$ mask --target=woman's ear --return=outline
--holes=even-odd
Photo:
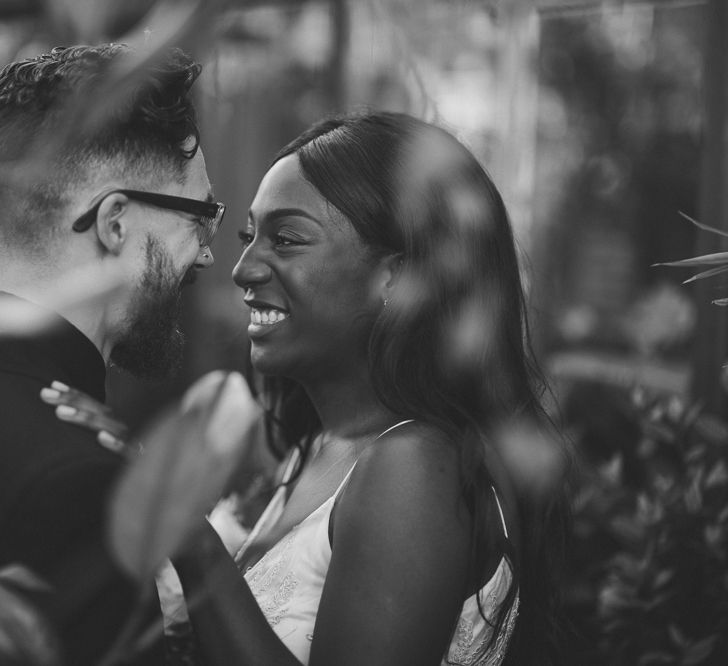
[[[391,293],[399,277],[403,262],[403,258],[401,253],[385,254],[379,261],[378,281],[376,286],[378,295],[382,302],[388,301]]]
[[[128,222],[125,218],[129,199],[121,193],[113,193],[106,197],[102,202],[98,210],[95,228],[99,243],[110,253],[116,255],[120,254],[128,234]]]

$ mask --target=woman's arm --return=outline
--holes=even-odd
[[[314,630],[310,666],[439,665],[446,651],[468,587],[468,567],[470,544],[470,517],[461,500],[457,452],[420,426],[414,424],[394,431],[380,440],[361,457],[334,513],[332,557]]]
[[[360,459],[335,513],[332,556],[314,632],[309,666],[439,665],[448,647],[453,628],[465,596],[468,581],[469,517],[461,502],[456,453],[445,445],[422,436],[416,427],[381,440]],[[194,629],[208,666],[293,666],[299,663],[278,638],[263,615],[249,587],[213,531],[207,528],[186,554],[174,561],[185,591]]]

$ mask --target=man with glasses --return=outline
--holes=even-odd
[[[124,626],[141,594],[116,566],[103,538],[108,493],[122,467],[122,457],[97,445],[93,434],[56,418],[53,409],[39,399],[40,391],[55,381],[80,390],[103,402],[106,365],[112,363],[142,377],[160,377],[178,365],[182,347],[179,319],[181,288],[193,282],[197,271],[214,263],[210,245],[224,214],[224,205],[214,202],[202,152],[190,91],[201,67],[175,48],[153,58],[120,45],[53,49],[52,53],[9,65],[0,71],[0,502],[0,570],[15,563],[30,569],[53,587],[42,607],[61,638],[64,663],[75,666],[99,663]],[[123,663],[160,664],[160,640],[150,650],[141,650]],[[152,621],[162,632],[158,608],[152,608]]]

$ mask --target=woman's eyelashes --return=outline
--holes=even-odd
[[[300,245],[304,244],[304,241],[300,237],[294,236],[287,234],[283,234],[279,233],[274,236],[274,242],[277,247],[282,247]]]
[[[287,232],[278,232],[270,235],[271,243],[277,248],[282,248],[303,245],[307,242],[300,235]],[[256,234],[250,231],[244,230],[238,231],[238,236],[244,250],[256,240]]]
[[[254,240],[254,234],[249,232],[245,230],[239,230],[238,233],[238,238],[240,239],[243,249],[247,248]]]

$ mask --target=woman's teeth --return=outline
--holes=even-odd
[[[268,325],[277,323],[289,317],[288,313],[273,309],[267,310],[261,310],[253,308],[251,311],[251,323],[256,324]]]

